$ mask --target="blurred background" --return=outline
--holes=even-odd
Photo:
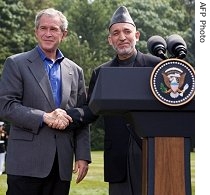
[[[125,5],[128,9],[137,27],[141,34],[140,40],[137,44],[137,48],[144,53],[148,53],[147,40],[152,36],[159,35],[165,39],[173,34],[178,34],[184,39],[187,45],[187,55],[185,60],[193,66],[195,66],[195,1],[193,0],[67,0],[0,0],[0,76],[2,71],[4,61],[10,55],[32,49],[36,45],[36,41],[34,37],[34,19],[37,11],[49,7],[53,7],[63,12],[66,16],[69,22],[69,33],[67,38],[62,44],[60,48],[65,56],[71,59],[77,63],[83,68],[87,87],[93,69],[97,66],[112,58],[114,54],[112,48],[108,45],[107,38],[109,21],[114,11],[121,5]],[[103,132],[100,117],[92,126],[91,130],[92,138],[92,150],[103,150]],[[5,128],[8,132],[9,124],[5,122]]]

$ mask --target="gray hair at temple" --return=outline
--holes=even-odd
[[[43,15],[47,15],[52,17],[59,16],[60,20],[61,20],[61,24],[60,28],[62,32],[66,31],[68,28],[68,22],[66,16],[64,16],[62,12],[59,11],[54,9],[55,8],[47,8],[49,9],[40,10],[42,11],[38,12],[35,18],[35,28],[37,29],[39,27],[40,19]]]

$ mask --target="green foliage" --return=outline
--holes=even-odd
[[[71,58],[76,61],[79,61],[79,63],[84,69],[86,74],[85,75],[87,83],[89,83],[90,76],[92,69],[108,59],[107,52],[108,48],[107,39],[107,23],[109,20],[108,7],[110,7],[109,1],[93,1],[91,4],[87,1],[72,1],[64,4],[70,9],[67,10],[62,7],[65,11],[66,15],[68,16],[70,33],[75,31],[75,35],[80,38],[79,39],[78,43],[76,43],[75,47],[79,47],[75,50],[80,52],[75,55],[75,51],[70,51],[75,49],[72,43],[68,51],[72,54]],[[104,9],[104,5],[106,8],[108,9]],[[84,48],[84,44],[86,47]],[[78,59],[78,55],[80,56]]]
[[[1,28],[0,29],[0,44],[1,49],[0,56],[0,64],[3,64],[4,60],[10,55],[18,52],[22,52],[25,50],[25,46],[29,44],[33,38],[30,34],[26,33],[27,29],[25,28],[27,21],[27,16],[31,15],[32,13],[31,11],[26,9],[23,3],[24,2],[19,1],[11,3],[10,4],[9,0],[7,5],[7,1],[3,1],[1,0],[0,3],[0,13],[1,11],[0,24]]]
[[[94,150],[103,150],[104,148],[104,132],[103,123],[103,119],[104,118],[100,117],[92,124],[91,125],[91,149]]]
[[[128,3],[128,7],[136,25],[141,34],[140,40],[137,45],[140,50],[145,53],[148,52],[147,47],[147,41],[151,36],[155,35],[159,35],[166,39],[173,34],[178,34],[183,37],[188,47],[188,54],[186,59],[189,63],[194,64],[194,43],[195,45],[194,36],[194,2],[177,0],[146,0],[142,1],[134,0]]]
[[[71,31],[70,30],[69,34],[60,47],[60,48],[65,56],[72,60],[82,67],[85,73],[85,79],[87,84],[89,83],[87,82],[91,75],[92,71],[90,64],[94,63],[96,64],[97,62],[93,52],[91,52],[91,50],[89,46],[89,44],[86,40],[82,42],[82,40],[81,42],[82,36],[78,36],[75,32]]]
[[[0,11],[1,15],[0,20],[0,46],[1,50],[0,55],[0,74],[2,71],[2,66],[6,58],[11,55],[29,50],[36,45],[36,41],[34,35],[34,22],[33,22],[35,17],[36,11],[47,6],[53,5],[50,1],[42,0],[11,0],[13,1],[5,0],[0,0]]]
[[[89,83],[89,79],[93,68],[113,57],[114,52],[108,44],[107,39],[108,32],[107,30],[108,24],[113,12],[118,6],[123,5],[127,6],[135,22],[138,29],[141,33],[140,41],[137,43],[137,47],[143,52],[148,52],[147,47],[147,41],[150,36],[157,34],[166,38],[170,35],[175,33],[181,35],[187,43],[188,51],[187,60],[194,65],[194,47],[195,43],[194,38],[194,10],[195,2],[192,0],[133,0],[126,1],[118,0],[96,0],[92,1],[88,0],[83,1],[75,0],[63,1],[65,0],[15,0],[11,1],[7,0],[0,0],[0,9],[1,13],[0,24],[0,44],[1,48],[0,57],[0,65],[2,65],[6,57],[12,54],[28,50],[32,48],[36,43],[33,32],[34,28],[34,23],[33,23],[36,12],[41,9],[49,7],[54,7],[64,12],[69,21],[69,25],[70,35],[75,36],[75,42],[71,43],[72,38],[68,38],[62,45],[63,52],[70,58],[75,61],[84,68],[85,76],[87,83]]]
[[[167,89],[163,83],[161,83],[160,85],[160,89],[164,94],[167,90]]]

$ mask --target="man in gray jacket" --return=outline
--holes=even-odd
[[[63,111],[76,107],[81,107],[86,101],[86,93],[84,77],[82,68],[70,60],[64,57],[62,53],[58,48],[59,45],[67,35],[68,22],[65,16],[60,12],[51,8],[40,11],[36,16],[35,23],[35,34],[38,44],[35,48],[30,51],[11,56],[6,59],[0,83],[0,118],[11,123],[10,136],[9,135],[6,163],[6,169],[8,186],[7,195],[69,195],[70,183],[72,176],[72,171],[78,172],[77,184],[86,176],[88,169],[88,165],[91,161],[90,150],[89,130],[88,125],[82,127],[74,130],[70,130],[66,128],[72,121],[70,117]],[[51,129],[48,125],[54,121],[57,121],[57,127]],[[56,119],[51,112],[58,108],[56,112]],[[75,165],[73,168],[73,162],[75,158]]]

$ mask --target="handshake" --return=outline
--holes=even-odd
[[[68,115],[66,111],[59,108],[49,113],[44,113],[43,118],[44,123],[45,123],[51,128],[62,130],[66,129],[66,127],[70,125],[72,122],[73,124],[73,119]]]

